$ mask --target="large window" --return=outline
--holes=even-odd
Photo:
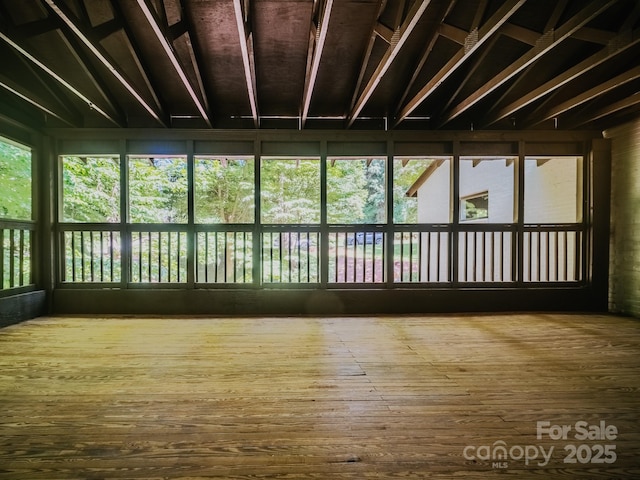
[[[253,233],[244,228],[232,229],[231,225],[253,224],[255,217],[255,163],[253,157],[205,156],[197,156],[194,163],[195,219],[199,229],[196,235],[196,281],[200,283],[251,283],[253,279]],[[221,224],[226,228],[220,229]]]
[[[459,182],[460,198],[460,221],[480,221],[488,223],[513,223],[515,216],[514,208],[515,174],[516,158],[468,157],[460,158],[460,178]]]
[[[69,155],[61,157],[60,237],[64,254],[60,279],[64,282],[185,285],[201,288],[226,285],[269,286],[283,285],[362,286],[373,284],[470,284],[540,282],[573,282],[583,280],[583,162],[581,157],[531,156],[520,160],[515,156],[456,156],[444,154],[393,157],[357,155],[300,156],[208,155]],[[14,246],[28,241],[29,233],[4,232],[5,243],[12,234]]]
[[[0,137],[0,291],[29,285],[33,282],[32,259],[32,245],[34,226],[33,222],[32,197],[32,157],[30,149]]]
[[[187,164],[186,157],[140,156],[130,156],[128,165],[129,173],[129,219],[131,223],[186,223],[188,218],[187,208],[188,202]]]
[[[316,158],[263,158],[261,164],[261,222],[268,224],[318,224],[320,220],[320,160]]]
[[[0,137],[0,182],[2,193],[0,197],[0,218],[19,220],[32,220],[32,162],[31,151],[27,148],[16,144]]]
[[[524,212],[524,223],[534,224],[551,223],[575,223],[581,219],[582,189],[582,157],[527,157],[525,161]]]
[[[61,220],[67,222],[98,222],[112,223],[120,221],[120,173],[119,156],[67,156],[62,158],[62,205]]]
[[[332,224],[380,224],[386,221],[386,189],[385,185],[386,159],[380,158],[338,157],[328,157],[327,162],[327,223]]]
[[[230,157],[200,156],[195,158],[195,222],[204,224],[209,223],[223,224],[246,223],[253,223],[255,217],[254,160],[250,157]]]
[[[405,157],[395,157],[394,162],[394,223],[399,224],[432,223],[450,223],[450,215],[451,159],[447,157],[437,158]]]
[[[574,281],[581,277],[580,255],[582,236],[581,230],[574,225],[582,220],[582,187],[583,177],[582,157],[541,157],[526,157],[524,171],[524,223],[531,226],[524,231],[523,246],[524,251],[523,272],[524,279],[531,282]]]

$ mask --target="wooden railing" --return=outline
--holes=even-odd
[[[93,230],[88,226],[84,227],[90,229],[67,231],[63,232],[64,258],[62,276],[63,282],[76,282],[103,283],[120,282],[122,275],[121,249],[122,245],[120,232],[109,230]],[[93,228],[101,228],[97,226]]]
[[[33,252],[35,225],[33,222],[18,222],[2,221],[0,224],[0,291],[6,291],[12,289],[28,286],[34,284],[33,261]]]
[[[325,229],[315,226],[196,225],[127,225],[122,231],[118,225],[61,224],[62,283],[168,284],[178,288],[182,283],[197,286],[235,285],[248,287],[286,285],[366,286],[378,288],[407,285],[416,286],[474,284],[503,286],[536,283],[581,283],[585,278],[583,226],[579,224],[526,226],[519,228],[514,224],[426,225],[395,225],[390,229],[381,225],[331,226]],[[23,265],[28,256],[30,237],[29,230],[4,230],[4,241],[3,256],[4,268],[11,270],[4,283],[23,284],[29,275],[15,265]]]

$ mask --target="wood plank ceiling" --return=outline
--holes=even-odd
[[[640,2],[634,0],[15,0],[0,0],[0,114],[37,127],[109,127],[350,129],[546,129],[607,128],[640,114]]]

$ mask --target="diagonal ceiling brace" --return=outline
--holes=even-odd
[[[259,119],[256,78],[255,73],[255,64],[253,51],[253,37],[248,31],[243,12],[242,0],[233,0],[236,20],[242,56],[246,85],[253,119],[255,128],[259,127]]]
[[[93,43],[78,25],[78,22],[73,19],[71,13],[59,5],[59,0],[44,0],[51,9],[70,29],[91,52],[108,70],[154,119],[164,126],[167,126],[161,117],[160,113],[156,112],[134,87],[121,71],[116,67],[114,63],[100,46]]]
[[[97,112],[105,118],[116,125],[122,127],[123,123],[110,114],[96,103],[85,95],[79,90],[49,67],[2,32],[0,32],[0,38],[4,41],[20,54],[29,60],[62,85],[91,109]]]
[[[394,34],[390,45],[368,83],[365,87],[355,104],[349,116],[348,122],[348,126],[352,125],[379,84],[385,74],[401,50],[403,46],[415,28],[424,13],[432,0],[419,0],[413,4],[404,22]]]
[[[64,113],[57,109],[46,101],[28,91],[22,86],[16,83],[12,80],[1,74],[0,75],[0,86],[39,109],[44,113],[53,117],[57,118],[72,127],[79,127],[81,123],[77,120],[73,120],[69,118],[67,113]]]
[[[640,66],[636,66],[628,71],[615,77],[572,98],[560,104],[546,112],[542,117],[534,123],[537,124],[558,116],[581,105],[628,83],[637,80],[640,76]]]
[[[465,46],[459,50],[439,72],[434,75],[431,79],[400,111],[396,117],[396,125],[404,120],[448,78],[489,39],[497,32],[500,28],[527,0],[510,0],[500,7],[496,13],[479,29],[475,29],[469,33],[468,40]]]
[[[640,104],[640,92],[637,92],[621,100],[610,104],[594,112],[588,113],[590,114],[581,115],[574,125],[576,127],[599,119],[612,114],[617,113],[627,108]]]
[[[330,17],[333,5],[333,0],[326,0],[322,14],[319,20],[319,25],[316,29],[315,45],[312,56],[311,67],[306,77],[301,116],[301,128],[303,128],[307,118],[311,100],[317,77],[321,58],[328,30]]]
[[[609,45],[586,59],[530,92],[526,95],[503,108],[499,112],[486,123],[489,125],[501,120],[556,90],[569,82],[573,81],[612,58],[622,53],[628,49],[640,43],[640,30],[637,30],[630,35],[628,33],[622,33],[611,41]]]
[[[211,122],[206,109],[196,92],[191,83],[173,47],[164,34],[157,19],[148,3],[148,0],[137,0],[137,2],[169,60],[179,77],[182,83],[200,114],[208,126],[211,127]]]
[[[505,69],[453,108],[443,119],[440,125],[441,126],[456,118],[476,104],[539,59],[559,45],[586,24],[604,12],[619,0],[593,0],[590,4],[558,28],[549,30],[540,36],[536,45]]]

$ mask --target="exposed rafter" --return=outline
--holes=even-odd
[[[379,84],[385,74],[399,53],[420,19],[431,2],[431,0],[419,0],[413,4],[404,22],[394,34],[392,41],[381,61],[374,72],[371,78],[356,102],[348,118],[348,126],[352,125]]]
[[[162,114],[154,109],[135,88],[122,71],[117,67],[115,62],[110,59],[108,55],[100,45],[91,41],[88,35],[73,16],[73,14],[58,0],[44,0],[51,9],[68,27],[89,50],[107,69],[153,118],[165,127],[167,123],[162,119]]]
[[[386,5],[386,0],[379,0],[378,9],[375,22],[361,64],[357,81],[354,90],[349,110],[353,110],[357,100],[364,77],[376,39],[379,35],[378,30],[378,26],[380,25],[379,18],[383,11]],[[387,43],[391,43],[391,36],[387,42]]]
[[[640,42],[640,29],[633,32],[623,32],[617,37],[606,47],[547,82],[498,111],[495,115],[488,120],[486,124],[490,125],[513,114],[528,105],[553,92],[564,85],[584,75],[601,64],[622,53]]]
[[[74,127],[79,127],[80,125],[79,120],[69,118],[68,113],[60,111],[58,107],[51,105],[45,100],[37,96],[20,85],[8,78],[4,75],[0,73],[0,86],[30,104],[37,108],[47,115],[50,115],[62,121],[68,125]]]
[[[602,118],[619,112],[623,110],[640,104],[640,92],[638,92],[618,102],[612,103],[591,113],[586,113],[580,116],[579,120],[574,122],[574,126],[579,126]]]
[[[429,41],[425,42],[426,46],[409,81],[408,81],[403,93],[398,102],[399,105],[403,105],[427,60],[431,53],[436,41],[440,35],[444,35],[442,28],[438,28],[431,36]],[[444,20],[457,0],[450,0],[447,4],[443,6],[441,18]],[[448,31],[453,35],[452,30]],[[479,8],[484,9],[482,5]],[[457,31],[461,31],[463,30],[455,29]],[[464,39],[461,43],[464,44]],[[467,35],[465,31],[465,36]],[[455,27],[450,28],[454,29]]]
[[[60,75],[52,68],[46,64],[9,37],[4,33],[0,31],[0,38],[16,51],[33,63],[50,76],[83,102],[89,108],[95,111],[111,122],[120,127],[124,126],[122,122],[109,113],[105,109],[88,97],[77,88]]]
[[[250,104],[254,126],[259,127],[259,113],[258,106],[257,89],[255,73],[255,64],[253,44],[253,37],[248,28],[242,3],[242,0],[233,0],[235,16],[240,45],[248,96]]]
[[[331,13],[333,6],[333,0],[325,0],[324,8],[315,29],[316,33],[311,62],[305,80],[305,85],[303,97],[301,116],[301,127],[303,129],[308,115],[309,108],[315,85],[320,63],[329,26]]]
[[[141,53],[139,47],[134,40],[133,26],[128,23],[120,5],[117,0],[109,0],[111,6],[115,16],[114,21],[118,24],[125,34],[122,38],[126,45],[129,53],[137,68],[138,73],[143,80],[148,91],[154,103],[155,110],[161,112],[165,110],[162,105],[152,81],[147,72],[146,63],[144,57]],[[94,32],[100,32],[101,25],[94,27]]]
[[[589,5],[580,11],[557,29],[548,30],[540,37],[535,46],[505,69],[457,105],[443,118],[441,125],[445,124],[462,114],[532,64],[550,52],[586,24],[601,14],[618,0],[593,0]]]
[[[166,38],[152,9],[147,0],[137,0],[138,4],[161,46],[166,55],[181,81],[183,86],[186,90],[204,121],[211,128],[211,123],[209,115],[205,106],[192,85],[170,41]]]
[[[431,79],[400,111],[396,117],[396,125],[401,122],[408,116],[425,100],[470,57],[489,39],[495,34],[504,23],[524,4],[526,0],[511,0],[506,2],[498,10],[479,30],[475,29],[470,32],[464,47],[459,50],[439,72],[434,75]]]
[[[639,78],[640,78],[640,66],[636,66],[630,70],[621,74],[562,103],[550,109],[540,118],[532,123],[534,125],[558,116],[587,102]]]

